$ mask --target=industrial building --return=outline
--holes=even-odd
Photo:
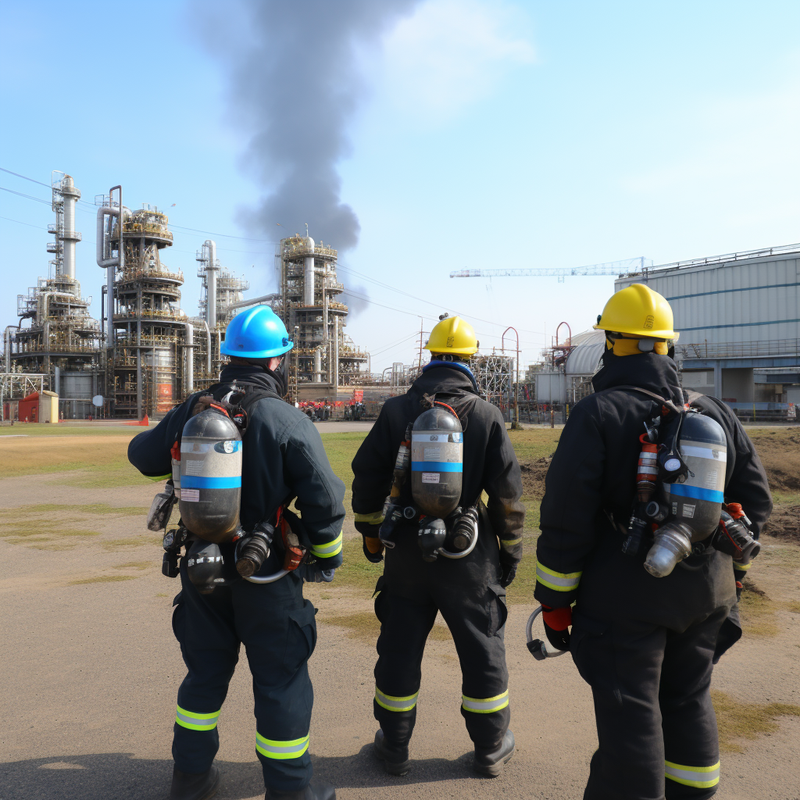
[[[791,419],[800,399],[800,245],[789,245],[660,265],[619,276],[615,282],[615,292],[635,283],[645,283],[668,299],[673,310],[675,330],[681,334],[674,353],[684,387],[723,399],[742,417],[766,419]],[[544,351],[545,361],[528,376],[535,381],[538,403],[572,404],[591,391],[591,376],[596,370],[604,349],[604,333],[590,329]]]
[[[676,329],[681,334],[675,353],[684,386],[719,397],[745,413],[755,404],[795,404],[800,402],[800,245],[796,244],[666,264],[620,277],[615,283],[616,291],[636,282],[645,283],[668,299],[673,309]]]

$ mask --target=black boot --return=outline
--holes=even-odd
[[[385,737],[383,730],[379,729],[375,735],[374,746],[374,752],[377,758],[383,761],[386,772],[392,775],[403,776],[409,772],[410,766],[408,744],[396,744],[388,741]]]
[[[174,768],[170,794],[170,800],[209,800],[216,794],[219,781],[219,771],[217,766],[212,764],[211,768],[203,773],[186,773]]]
[[[487,748],[475,747],[474,768],[476,772],[489,777],[497,777],[502,771],[503,767],[512,757],[515,751],[515,740],[512,732],[507,730],[501,742],[495,746]]]
[[[268,789],[265,796],[265,800],[335,800],[336,796],[335,788],[331,785],[323,783],[309,784],[303,789],[295,791],[284,792],[273,789]]]

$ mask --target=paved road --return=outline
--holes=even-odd
[[[1,673],[0,800],[79,798],[85,800],[167,798],[171,770],[170,746],[176,689],[185,672],[170,627],[171,602],[178,586],[160,574],[161,553],[155,536],[143,532],[142,520],[132,517],[102,517],[99,537],[65,536],[13,545],[0,538],[0,600],[3,608]],[[311,752],[317,774],[337,784],[339,800],[395,800],[424,797],[433,800],[458,798],[561,800],[581,797],[595,740],[590,693],[567,657],[540,664],[524,648],[524,623],[532,607],[512,606],[506,632],[511,675],[512,723],[519,751],[498,780],[478,778],[469,769],[471,750],[460,713],[460,673],[451,640],[433,639],[426,650],[411,773],[401,779],[385,776],[371,756],[374,635],[369,594],[334,585],[309,587],[308,594],[319,609],[319,642],[310,666],[317,696],[311,734]],[[734,649],[715,674],[716,686],[751,702],[800,702],[797,651],[800,615],[785,613],[781,640],[747,639]],[[724,755],[725,800],[796,800],[800,795],[800,760],[796,758],[800,718],[784,719],[778,732],[745,746],[745,753]],[[236,673],[220,720],[222,785],[219,800],[241,800],[263,797],[260,770],[254,756],[254,723],[249,675],[244,662]],[[98,498],[96,491],[63,488],[43,477],[0,480],[2,508],[45,502],[149,505],[152,487],[129,487]],[[352,628],[367,625],[373,632],[353,639]]]

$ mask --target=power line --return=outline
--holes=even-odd
[[[0,187],[0,190],[2,190],[18,196],[38,202],[49,206],[53,204],[51,200],[43,200],[34,196],[12,190],[5,187]]]
[[[5,168],[0,167],[0,171],[2,171],[15,176],[29,181],[45,187],[50,189],[53,188],[49,185],[40,181],[34,179],[20,174],[12,171]]]

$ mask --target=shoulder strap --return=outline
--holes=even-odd
[[[606,392],[617,390],[628,390],[635,391],[648,396],[655,400],[667,408],[677,413],[681,413],[682,411],[672,400],[664,398],[658,394],[650,391],[643,388],[629,385],[623,385],[619,386],[611,387]],[[699,396],[696,392],[695,395]]]

